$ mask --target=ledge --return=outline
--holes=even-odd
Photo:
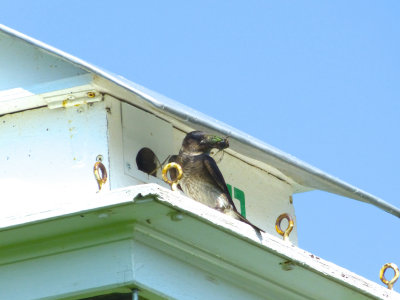
[[[182,299],[216,299],[210,296],[220,294],[220,299],[400,299],[400,295],[381,286],[267,233],[257,236],[252,227],[222,214],[182,195],[154,184],[146,184],[98,194],[91,199],[72,205],[34,215],[20,216],[0,220],[0,279],[0,293],[5,292],[9,299],[21,299],[25,296],[37,294],[35,299],[80,299],[77,295],[92,294],[118,287],[136,286],[156,297],[164,297]],[[33,263],[39,269],[34,278],[30,277],[27,284],[20,285],[30,271]],[[37,291],[29,285],[36,281],[50,284]],[[73,272],[69,270],[71,261],[84,260],[74,266]],[[57,277],[50,274],[55,267],[57,271]],[[77,282],[76,274],[82,274]],[[94,274],[100,277],[93,281]]]

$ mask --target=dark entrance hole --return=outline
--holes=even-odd
[[[159,168],[160,164],[158,158],[150,148],[144,147],[138,153],[136,157],[136,162],[138,169],[146,173],[155,177],[156,177],[157,169]]]

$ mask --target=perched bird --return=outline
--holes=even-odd
[[[215,161],[210,155],[211,149],[217,149],[221,150],[229,147],[229,143],[227,139],[212,135],[209,135],[201,131],[194,131],[187,134],[183,141],[179,154],[171,157],[169,161],[177,163],[181,165],[183,171],[183,175],[179,183],[182,190],[185,194],[193,199],[232,217],[248,224],[255,228],[258,233],[262,230],[252,224],[239,213],[236,208],[228,191],[224,178]],[[171,177],[177,176],[172,171]]]

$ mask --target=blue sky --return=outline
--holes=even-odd
[[[322,170],[400,207],[400,198],[396,192],[399,185],[400,148],[398,131],[400,127],[400,1],[394,1],[114,1],[6,1],[1,4],[0,22],[21,32],[172,98],[250,134]],[[386,262],[400,263],[400,220],[370,205],[322,192],[311,192],[295,195],[300,247],[378,283],[379,268]]]

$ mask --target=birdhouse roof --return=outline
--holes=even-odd
[[[298,185],[297,192],[316,189],[325,191],[372,204],[400,218],[400,209],[371,194],[326,173],[292,156],[245,133],[182,104],[132,82],[120,76],[109,72],[0,24],[0,50],[4,66],[0,70],[0,115],[50,105],[52,92],[57,90],[78,87],[89,89],[94,87],[101,92],[109,92],[124,100],[155,114],[164,116],[180,123],[185,130],[200,129],[229,136],[232,149],[237,152],[258,162],[270,165],[292,180]]]

